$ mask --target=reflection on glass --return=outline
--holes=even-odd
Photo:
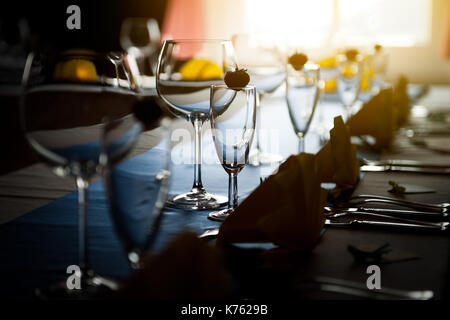
[[[138,79],[142,87],[146,87],[147,77],[156,74],[157,60],[159,52],[161,37],[159,27],[157,21],[154,19],[136,18],[128,18],[123,21],[120,32],[120,42],[122,49],[126,50],[127,53],[134,58],[135,65],[131,65],[138,70],[133,70],[134,74],[138,75]]]
[[[304,138],[309,128],[311,122],[320,96],[319,80],[319,66],[312,63],[306,63],[301,70],[295,70],[289,63],[287,66],[286,91],[286,97],[289,114],[295,132],[299,139],[299,153],[304,152]]]
[[[244,34],[237,34],[233,36],[233,43],[235,47],[238,60],[242,67],[247,69],[250,76],[250,85],[255,86],[258,94],[257,101],[257,106],[260,107],[264,97],[272,93],[285,81],[286,73],[280,52],[275,45],[268,46],[264,45],[263,39],[255,36],[251,36]],[[261,151],[261,144],[260,134],[261,126],[261,109],[258,113],[257,126],[257,130],[256,149],[250,160],[250,164],[255,165],[275,163],[282,161],[282,156],[278,154],[274,154]]]
[[[337,87],[339,96],[342,103],[347,113],[347,118],[350,117],[353,112],[352,108],[359,96],[361,80],[363,71],[363,67],[362,59],[361,55],[357,54],[353,57],[349,58],[346,54],[340,54],[337,56],[338,66],[338,72]]]
[[[52,169],[55,174],[64,177],[69,176],[74,178],[78,193],[78,244],[79,260],[77,264],[81,270],[81,290],[68,290],[65,281],[38,290],[39,296],[47,298],[87,298],[106,288],[114,290],[115,284],[94,274],[90,266],[88,250],[88,187],[92,178],[99,173],[99,159],[101,151],[101,135],[104,117],[130,114],[136,101],[135,85],[127,63],[127,57],[117,53],[101,54],[86,50],[70,50],[59,54],[50,55],[28,54],[23,77],[23,94],[21,98],[21,123],[27,140],[32,148]]]
[[[143,127],[132,115],[109,122],[105,127],[103,133],[103,145],[102,160],[107,173],[105,179],[112,219],[132,268],[142,268],[142,258],[150,249],[155,240],[162,218],[162,209],[167,198],[170,167],[170,139],[169,120],[164,118],[160,127],[154,130],[154,134],[158,139],[158,143],[152,150],[151,159],[136,157],[128,160],[138,152],[137,143]]]
[[[194,182],[192,188],[189,192],[169,197],[168,203],[172,206],[188,209],[205,209],[218,208],[227,202],[227,197],[209,194],[203,186],[201,176],[201,130],[203,123],[209,119],[210,88],[211,84],[223,84],[225,72],[235,69],[236,64],[233,47],[230,41],[224,40],[166,40],[163,45],[159,58],[156,81],[158,94],[165,103],[165,107],[173,114],[192,123],[195,131],[194,144]]]
[[[217,154],[222,165],[229,176],[228,208],[220,211],[210,213],[208,218],[218,221],[222,221],[230,214],[231,214],[237,205],[238,198],[237,185],[237,175],[245,166],[248,161],[250,147],[253,139],[256,122],[256,91],[254,86],[247,86],[244,88],[229,88],[224,85],[211,85],[211,98],[210,113],[213,138]]]

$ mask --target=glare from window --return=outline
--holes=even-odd
[[[303,47],[316,47],[326,44],[330,36],[333,20],[333,0],[306,1],[302,0],[245,0],[246,23],[249,33],[259,34],[263,35],[267,39],[283,41],[291,45],[300,45]]]
[[[430,30],[431,0],[366,0],[362,1],[358,0],[338,0],[338,5],[339,29],[336,35],[337,41],[343,41],[353,43],[363,44],[366,42],[374,42],[381,43],[386,46],[412,46],[423,45],[428,41]]]
[[[293,46],[312,47],[322,47],[332,45],[364,45],[378,43],[387,46],[417,46],[426,44],[430,38],[431,8],[431,0],[281,0],[245,0],[246,30],[250,33],[264,35],[263,38],[269,41],[278,40]]]

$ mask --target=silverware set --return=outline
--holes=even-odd
[[[326,277],[315,277],[310,280],[300,281],[295,284],[295,288],[300,292],[307,292],[316,291],[334,293],[350,296],[363,299],[386,300],[430,300],[434,298],[434,292],[430,290],[403,290],[385,287],[384,286],[380,289],[374,290],[369,290],[364,284],[341,279]]]
[[[374,195],[359,195],[353,197],[343,206],[325,207],[324,212],[326,219],[325,225],[340,227],[347,226],[370,226],[396,228],[419,230],[446,231],[450,230],[449,222],[450,203],[442,203],[434,204],[419,202],[415,202],[406,200]],[[409,210],[386,208],[371,208],[362,206],[368,203],[394,205],[417,210]],[[350,220],[342,221],[337,221],[337,219],[350,216]],[[373,218],[377,219],[376,221],[366,219]]]

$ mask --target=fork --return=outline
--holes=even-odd
[[[332,215],[338,213],[346,213],[350,214],[353,213],[358,214],[371,213],[387,215],[391,217],[408,218],[412,218],[418,220],[434,220],[432,221],[441,220],[445,220],[450,217],[450,213],[443,212],[427,211],[421,211],[403,210],[387,208],[373,208],[360,206],[350,207],[339,207],[325,206],[324,211],[325,215]]]
[[[368,195],[364,194],[352,197],[351,197],[349,201],[353,205],[359,205],[367,203],[380,203],[397,205],[415,209],[424,210],[428,210],[438,212],[446,213],[450,211],[450,203],[444,203],[432,204],[420,202],[415,202],[406,200],[387,197],[374,195]]]
[[[353,215],[360,215],[370,217],[389,219],[407,223],[417,224],[424,225],[436,226],[440,224],[440,222],[429,222],[413,219],[402,218],[400,217],[387,214],[369,212],[349,211],[342,211],[325,211],[325,217],[331,219],[340,218]]]

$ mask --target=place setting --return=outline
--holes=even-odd
[[[448,31],[444,17],[434,23],[436,7],[444,13],[447,4],[437,0],[413,0],[410,7],[417,19],[417,28],[401,22],[399,8],[389,3],[379,4],[386,15],[375,15],[376,6],[352,1],[325,1],[320,5],[305,1],[235,0],[233,10],[218,2],[159,0],[154,3],[115,1],[99,22],[92,18],[103,9],[100,4],[72,5],[61,16],[66,23],[61,26],[50,19],[40,26],[28,11],[19,21],[0,19],[0,56],[15,63],[1,64],[0,101],[4,108],[4,161],[0,177],[0,299],[39,301],[108,301],[145,300],[177,318],[189,315],[218,316],[232,310],[224,304],[235,302],[234,314],[277,315],[278,304],[294,305],[309,300],[443,300],[449,298],[450,190],[449,122],[450,80],[445,72],[450,53],[435,54],[423,44]],[[371,25],[361,17],[370,16],[376,22]],[[301,18],[293,14],[303,9]],[[447,49],[449,38],[441,46]]]

